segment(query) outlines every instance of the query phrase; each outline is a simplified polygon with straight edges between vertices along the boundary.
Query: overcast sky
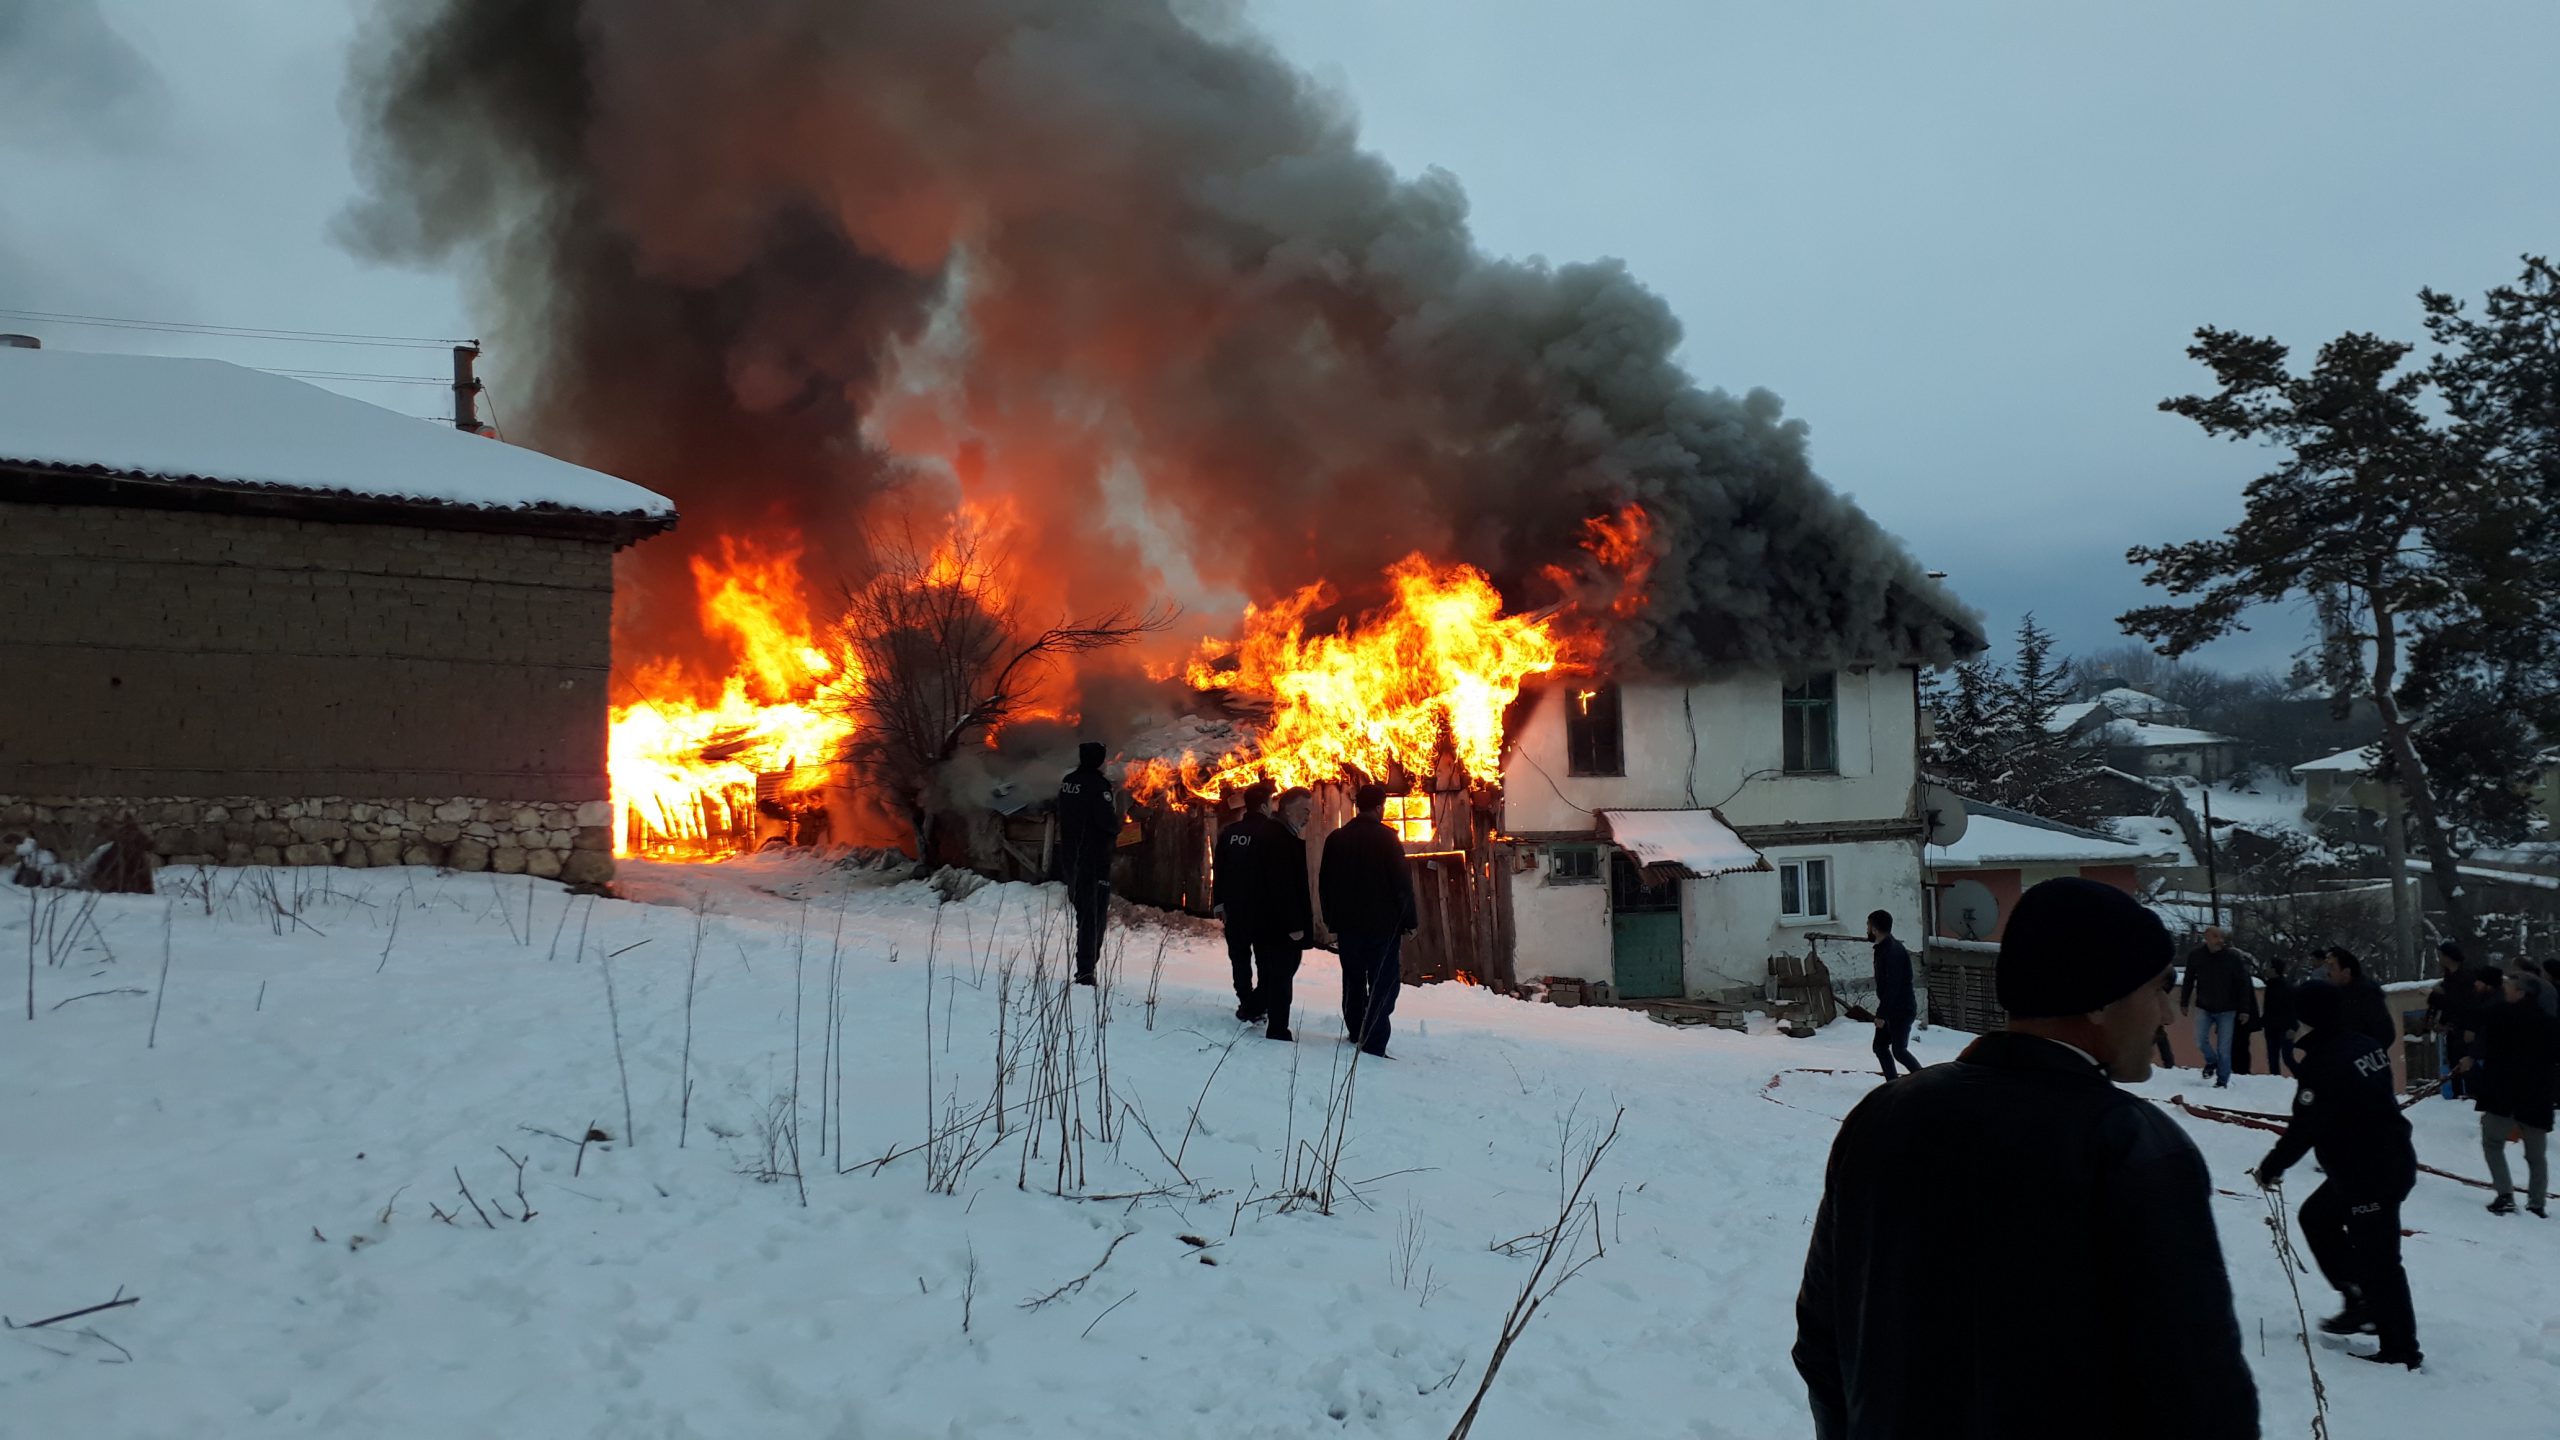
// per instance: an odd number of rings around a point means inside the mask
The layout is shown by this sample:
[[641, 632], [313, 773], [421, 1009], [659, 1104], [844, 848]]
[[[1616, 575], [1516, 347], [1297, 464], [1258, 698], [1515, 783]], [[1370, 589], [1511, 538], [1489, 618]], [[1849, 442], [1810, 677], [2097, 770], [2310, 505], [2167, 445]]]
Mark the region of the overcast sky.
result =
[[[2004, 629], [2032, 607], [2076, 649], [2114, 642], [2113, 615], [2146, 597], [2122, 550], [2226, 527], [2265, 455], [2211, 440], [2153, 407], [2202, 381], [2182, 346], [2203, 322], [2278, 335], [2304, 351], [2346, 328], [2416, 337], [2420, 285], [2473, 294], [2516, 273], [2519, 253], [2560, 251], [2559, 3], [2367, 0], [1729, 4], [1713, 0], [1246, 0], [1283, 51], [1354, 97], [1370, 142], [1404, 172], [1438, 165], [1464, 180], [1487, 249], [1559, 259], [1622, 256], [1686, 321], [1686, 365], [1712, 386], [1773, 388], [1813, 429], [1816, 464]], [[330, 0], [0, 0], [0, 307], [335, 331], [467, 337], [476, 327], [452, 281], [361, 266], [332, 243], [329, 223], [351, 191], [339, 92], [354, 7]], [[445, 362], [427, 351], [327, 349], [0, 320], [65, 345], [217, 354], [266, 366], [433, 375]], [[2279, 666], [2302, 640], [2299, 614], [2275, 614], [2217, 659]], [[347, 392], [422, 414], [445, 403], [432, 388], [343, 382]], [[506, 357], [491, 356], [492, 395], [504, 417]]]

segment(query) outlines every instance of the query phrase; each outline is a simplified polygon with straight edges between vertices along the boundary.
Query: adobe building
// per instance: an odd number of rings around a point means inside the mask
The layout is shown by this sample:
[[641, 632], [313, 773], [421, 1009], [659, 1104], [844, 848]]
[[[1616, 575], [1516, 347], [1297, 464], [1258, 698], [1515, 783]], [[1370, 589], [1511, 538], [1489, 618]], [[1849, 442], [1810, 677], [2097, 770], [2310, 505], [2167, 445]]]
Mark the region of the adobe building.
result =
[[600, 883], [612, 875], [606, 751], [613, 559], [619, 549], [676, 523], [667, 499], [611, 476], [252, 369], [211, 360], [66, 352], [0, 343], [0, 833], [30, 833], [69, 860], [130, 814], [166, 862], [361, 866], [436, 865]]

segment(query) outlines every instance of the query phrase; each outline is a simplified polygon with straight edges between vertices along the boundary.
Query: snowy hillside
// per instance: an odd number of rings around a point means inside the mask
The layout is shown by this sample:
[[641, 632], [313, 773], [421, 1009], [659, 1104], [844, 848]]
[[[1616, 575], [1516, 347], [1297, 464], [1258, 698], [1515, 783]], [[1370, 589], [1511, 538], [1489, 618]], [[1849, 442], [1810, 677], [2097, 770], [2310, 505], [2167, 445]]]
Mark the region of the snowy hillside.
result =
[[[1223, 951], [1205, 927], [1157, 918], [1126, 931], [1101, 1054], [1079, 990], [1067, 1128], [1081, 1124], [1081, 1172], [1061, 1179], [1055, 1104], [887, 1161], [993, 1096], [1000, 995], [1014, 1007], [1008, 1102], [1022, 1102], [1042, 1069], [1033, 953], [1056, 924], [1056, 891], [998, 886], [944, 907], [929, 888], [785, 859], [699, 868], [627, 866], [628, 902], [574, 900], [552, 883], [417, 871], [211, 872], [201, 894], [100, 899], [0, 889], [0, 956], [33, 944], [35, 1019], [0, 1019], [0, 1309], [18, 1324], [129, 1294], [139, 1304], [0, 1338], [0, 1432], [11, 1436], [742, 1437], [1446, 1435], [1467, 1402], [1572, 1170], [1621, 1106], [1625, 1121], [1586, 1194], [1601, 1254], [1536, 1317], [1485, 1400], [1480, 1437], [1805, 1435], [1803, 1394], [1787, 1358], [1796, 1278], [1835, 1120], [1870, 1087], [1863, 1029], [1842, 1024], [1813, 1041], [1671, 1029], [1626, 1012], [1529, 1006], [1456, 985], [1405, 992], [1393, 1061], [1358, 1069], [1329, 1214], [1319, 1205], [1346, 1065], [1330, 957], [1308, 957], [1295, 1047], [1268, 1042], [1231, 1019]], [[2545, 1434], [2560, 1393], [2560, 1227], [2484, 1215], [2480, 1191], [2426, 1176], [2406, 1212], [2429, 1373], [2381, 1372], [2320, 1351], [2337, 1440], [2417, 1434], [2458, 1413], [2474, 1438]], [[2271, 1435], [2308, 1434], [2310, 1394], [2292, 1300], [2243, 1175], [2269, 1136], [2191, 1119], [2226, 1195], [2216, 1202]], [[2420, 1106], [2422, 1158], [2456, 1174], [2481, 1173], [2468, 1106]], [[2244, 1078], [2221, 1099], [2243, 1110], [2280, 1111], [2288, 1085]], [[1922, 1058], [1949, 1059], [1964, 1037], [1923, 1031]], [[795, 1073], [801, 1186], [789, 1174]]]

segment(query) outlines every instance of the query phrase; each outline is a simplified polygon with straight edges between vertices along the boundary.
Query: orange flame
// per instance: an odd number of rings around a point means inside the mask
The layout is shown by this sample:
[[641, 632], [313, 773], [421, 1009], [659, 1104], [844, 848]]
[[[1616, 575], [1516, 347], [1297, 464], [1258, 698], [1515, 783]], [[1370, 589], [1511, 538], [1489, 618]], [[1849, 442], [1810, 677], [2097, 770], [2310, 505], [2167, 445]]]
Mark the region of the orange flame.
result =
[[1499, 775], [1503, 715], [1528, 677], [1558, 668], [1567, 658], [1552, 617], [1504, 613], [1501, 595], [1483, 573], [1465, 565], [1439, 566], [1416, 553], [1388, 568], [1391, 598], [1379, 609], [1329, 632], [1308, 633], [1309, 617], [1335, 600], [1332, 586], [1319, 582], [1267, 607], [1248, 608], [1239, 642], [1203, 641], [1186, 671], [1194, 687], [1226, 691], [1269, 704], [1270, 717], [1250, 754], [1145, 761], [1127, 777], [1131, 791], [1146, 799], [1215, 798], [1233, 786], [1265, 781], [1283, 786], [1305, 785], [1356, 773], [1376, 778], [1431, 775], [1444, 748], [1469, 777], [1483, 783]]
[[753, 848], [759, 777], [775, 777], [786, 805], [817, 789], [851, 732], [840, 703], [858, 689], [861, 677], [827, 653], [802, 602], [796, 547], [770, 551], [723, 536], [719, 559], [692, 559], [703, 632], [729, 641], [737, 660], [715, 696], [705, 697], [673, 664], [644, 668], [629, 683], [639, 699], [614, 709], [610, 718], [608, 765], [613, 794], [616, 852], [670, 857], [703, 857]]
[[1596, 599], [1605, 594], [1607, 613], [1622, 618], [1633, 615], [1647, 600], [1647, 588], [1657, 558], [1652, 545], [1652, 519], [1641, 506], [1630, 501], [1613, 514], [1587, 517], [1577, 545], [1591, 557], [1588, 567], [1599, 571], [1598, 577], [1578, 574], [1561, 566], [1548, 566], [1544, 572], [1547, 579], [1571, 597]]

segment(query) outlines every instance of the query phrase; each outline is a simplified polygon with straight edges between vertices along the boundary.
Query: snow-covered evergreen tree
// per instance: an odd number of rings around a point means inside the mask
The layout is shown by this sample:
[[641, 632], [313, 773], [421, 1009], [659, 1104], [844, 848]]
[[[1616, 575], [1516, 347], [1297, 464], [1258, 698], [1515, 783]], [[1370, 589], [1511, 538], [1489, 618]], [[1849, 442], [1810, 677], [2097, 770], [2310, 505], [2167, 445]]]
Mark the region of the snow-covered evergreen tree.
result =
[[2093, 807], [2092, 781], [2103, 759], [2077, 738], [2055, 732], [2051, 725], [2060, 707], [2071, 699], [2077, 681], [2071, 663], [2054, 659], [2054, 638], [2029, 614], [2020, 624], [2015, 668], [2004, 668], [1985, 657], [1954, 668], [1945, 684], [1932, 680], [1924, 694], [1934, 728], [1926, 758], [1930, 772], [1971, 798], [2074, 823], [2088, 820]]
[[2052, 725], [2061, 706], [2069, 702], [2077, 682], [2070, 661], [2053, 659], [2054, 639], [2029, 612], [2018, 629], [2018, 656], [2003, 694], [2007, 722], [2002, 732], [2007, 746], [2004, 792], [1995, 802], [2049, 818], [2078, 823], [2089, 819], [2094, 808], [2093, 781], [2104, 760], [2080, 738], [2057, 732]]

